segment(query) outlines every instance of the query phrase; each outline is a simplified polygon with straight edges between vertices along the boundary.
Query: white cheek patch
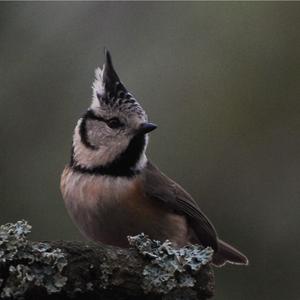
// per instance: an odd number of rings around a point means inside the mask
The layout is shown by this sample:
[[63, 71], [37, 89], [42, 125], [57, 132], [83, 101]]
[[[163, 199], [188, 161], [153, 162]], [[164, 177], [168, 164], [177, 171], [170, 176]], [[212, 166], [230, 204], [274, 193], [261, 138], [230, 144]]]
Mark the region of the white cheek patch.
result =
[[[92, 136], [89, 131], [89, 141], [99, 149], [91, 149], [87, 147], [82, 143], [79, 131], [81, 120], [77, 123], [73, 137], [74, 157], [75, 161], [80, 165], [90, 168], [98, 166], [103, 166], [108, 164], [115, 160], [127, 147], [129, 143], [129, 138], [123, 135], [115, 136], [106, 136], [104, 132], [100, 131], [97, 133], [92, 130]], [[96, 140], [100, 140], [96, 143], [95, 142]], [[91, 140], [93, 137], [95, 141]]]
[[87, 125], [87, 135], [90, 143], [95, 146], [98, 147], [103, 146], [106, 144], [105, 137], [110, 135], [110, 131], [109, 129], [104, 122], [99, 121], [95, 120], [88, 120]]

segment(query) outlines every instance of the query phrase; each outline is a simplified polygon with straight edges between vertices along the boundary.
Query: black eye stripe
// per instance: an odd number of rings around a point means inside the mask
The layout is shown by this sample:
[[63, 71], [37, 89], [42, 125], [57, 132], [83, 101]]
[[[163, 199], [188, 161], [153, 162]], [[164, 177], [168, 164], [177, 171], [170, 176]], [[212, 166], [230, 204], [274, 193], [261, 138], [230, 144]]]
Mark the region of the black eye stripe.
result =
[[100, 121], [106, 123], [109, 127], [114, 128], [118, 128], [123, 126], [124, 124], [116, 117], [114, 117], [110, 119], [104, 119], [103, 117], [99, 116], [98, 116], [91, 110], [89, 110], [85, 113], [84, 118], [84, 119], [95, 120]]
[[114, 117], [112, 118], [107, 121], [107, 125], [112, 128], [119, 128], [123, 126], [123, 124], [121, 122], [117, 117]]
[[105, 122], [107, 121], [103, 118], [99, 116], [95, 115], [95, 114], [92, 110], [88, 110], [85, 115], [85, 118], [88, 119], [101, 121]]

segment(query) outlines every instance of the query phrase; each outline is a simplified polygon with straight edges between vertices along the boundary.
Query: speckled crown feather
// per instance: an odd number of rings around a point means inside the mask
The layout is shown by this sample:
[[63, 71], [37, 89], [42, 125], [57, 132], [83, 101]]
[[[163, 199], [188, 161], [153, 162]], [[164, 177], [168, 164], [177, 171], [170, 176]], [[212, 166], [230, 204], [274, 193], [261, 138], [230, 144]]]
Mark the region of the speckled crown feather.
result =
[[119, 111], [133, 111], [139, 115], [145, 115], [145, 112], [137, 101], [133, 96], [125, 87], [122, 83], [113, 66], [111, 56], [109, 51], [105, 48], [105, 62], [102, 69], [98, 67], [95, 71], [95, 79], [92, 86], [93, 90], [93, 102], [92, 107], [96, 107], [106, 108], [118, 108]]

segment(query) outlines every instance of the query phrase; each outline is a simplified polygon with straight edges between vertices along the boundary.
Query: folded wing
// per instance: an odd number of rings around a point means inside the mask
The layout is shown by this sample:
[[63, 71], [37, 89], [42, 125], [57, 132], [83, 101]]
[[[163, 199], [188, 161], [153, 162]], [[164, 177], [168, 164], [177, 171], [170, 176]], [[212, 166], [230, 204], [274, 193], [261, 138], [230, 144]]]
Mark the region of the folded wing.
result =
[[156, 201], [161, 201], [163, 205], [179, 214], [186, 216], [197, 237], [202, 245], [212, 247], [216, 252], [218, 248], [217, 234], [213, 226], [209, 220], [200, 209], [198, 205], [195, 201], [185, 190], [172, 180], [165, 175], [155, 166], [149, 161], [144, 173], [145, 189], [146, 196]]

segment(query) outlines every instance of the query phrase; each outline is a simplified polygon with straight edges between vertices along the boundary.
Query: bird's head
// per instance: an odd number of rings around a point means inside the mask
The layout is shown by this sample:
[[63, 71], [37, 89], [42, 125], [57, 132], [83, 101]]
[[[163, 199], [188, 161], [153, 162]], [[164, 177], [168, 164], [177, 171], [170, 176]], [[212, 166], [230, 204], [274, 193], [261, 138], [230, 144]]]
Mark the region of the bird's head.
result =
[[137, 168], [141, 168], [146, 161], [145, 152], [147, 141], [147, 133], [155, 129], [156, 125], [149, 123], [145, 111], [133, 96], [125, 87], [120, 80], [113, 66], [110, 54], [106, 49], [105, 55], [106, 59], [102, 69], [97, 68], [95, 72], [95, 80], [93, 84], [93, 97], [91, 105], [83, 116], [78, 122], [75, 131], [73, 139], [73, 163], [88, 168], [102, 167], [103, 168], [128, 168], [132, 169]]

